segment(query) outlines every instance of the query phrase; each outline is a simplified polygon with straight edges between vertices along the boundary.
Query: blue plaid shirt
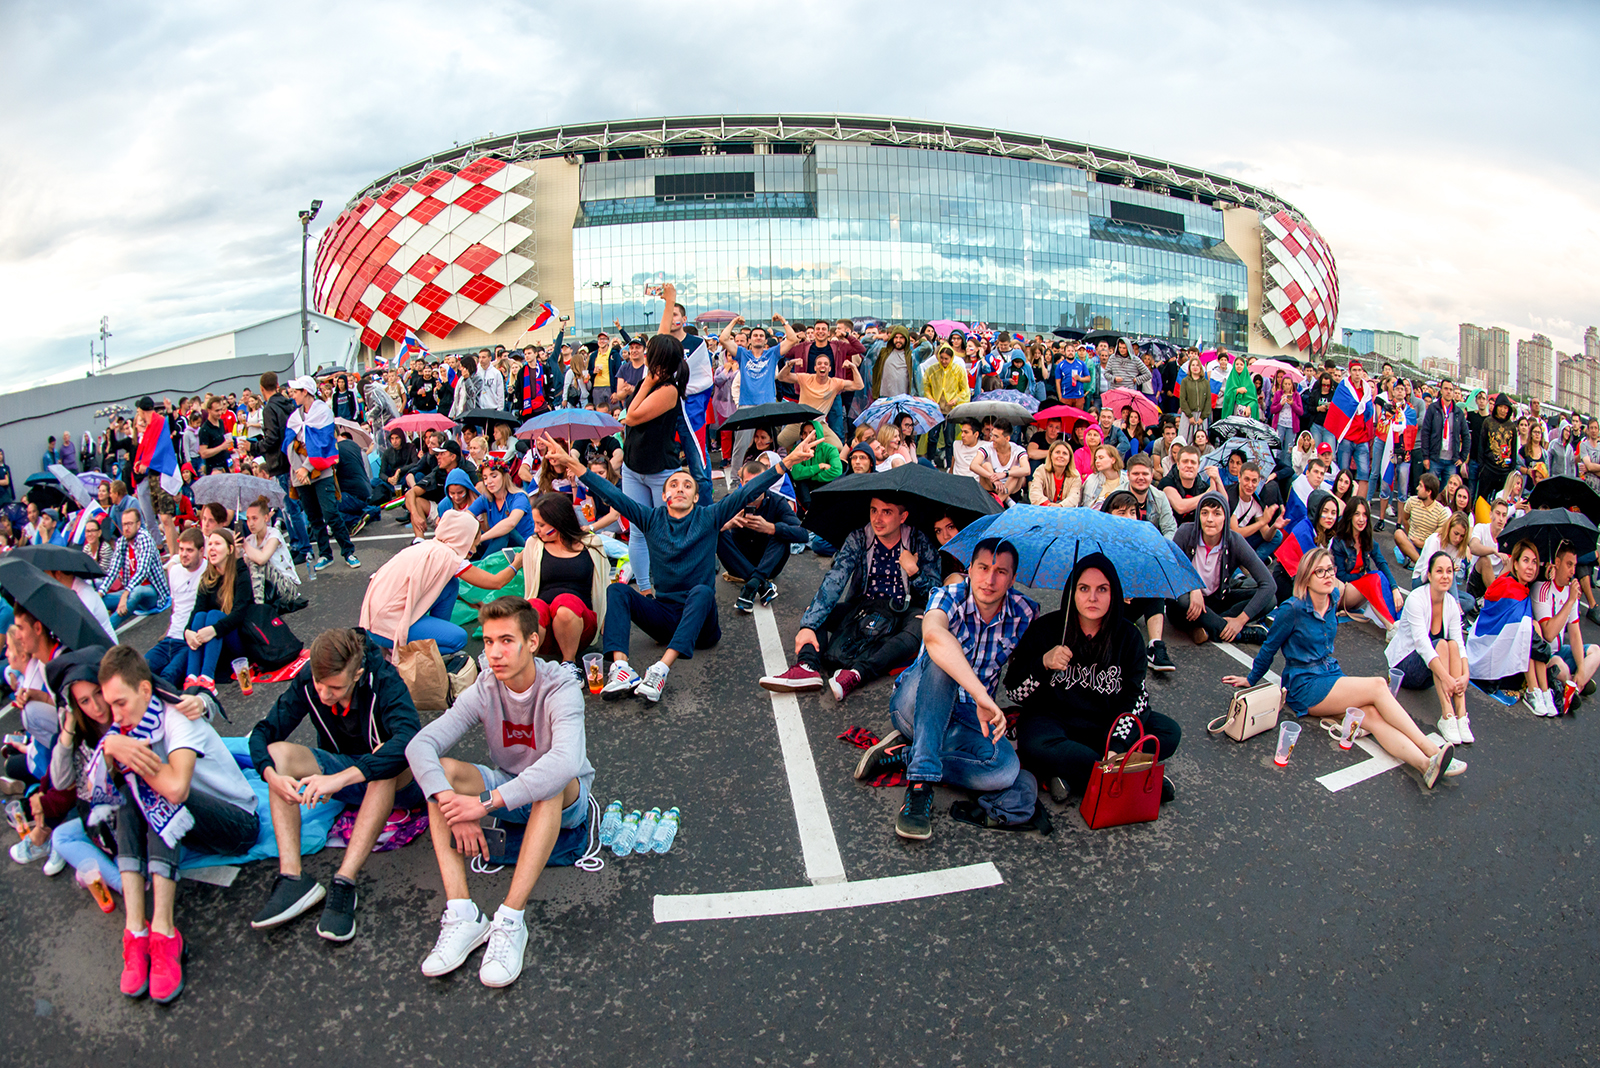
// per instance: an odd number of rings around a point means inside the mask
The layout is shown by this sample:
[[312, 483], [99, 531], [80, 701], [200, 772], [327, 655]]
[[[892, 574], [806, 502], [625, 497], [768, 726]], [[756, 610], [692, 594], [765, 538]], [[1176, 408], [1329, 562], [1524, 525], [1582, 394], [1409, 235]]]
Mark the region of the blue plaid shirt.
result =
[[[975, 601], [971, 596], [969, 580], [937, 588], [929, 594], [926, 612], [941, 611], [948, 617], [948, 630], [958, 641], [968, 662], [987, 691], [993, 696], [999, 683], [1005, 665], [1027, 628], [1040, 613], [1039, 603], [1013, 590], [1009, 591], [998, 612], [987, 623], [982, 619]], [[959, 690], [956, 705], [975, 706], [974, 698], [964, 690]], [[925, 644], [911, 668], [916, 669], [930, 661]]]

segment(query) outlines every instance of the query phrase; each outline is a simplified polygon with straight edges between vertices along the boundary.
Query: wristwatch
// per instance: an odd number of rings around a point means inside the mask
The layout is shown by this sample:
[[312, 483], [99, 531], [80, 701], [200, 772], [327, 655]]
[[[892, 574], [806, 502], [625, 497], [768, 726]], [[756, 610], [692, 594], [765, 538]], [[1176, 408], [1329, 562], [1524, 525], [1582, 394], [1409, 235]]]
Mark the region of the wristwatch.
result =
[[480, 803], [487, 808], [493, 808], [493, 790], [485, 790], [479, 796]]

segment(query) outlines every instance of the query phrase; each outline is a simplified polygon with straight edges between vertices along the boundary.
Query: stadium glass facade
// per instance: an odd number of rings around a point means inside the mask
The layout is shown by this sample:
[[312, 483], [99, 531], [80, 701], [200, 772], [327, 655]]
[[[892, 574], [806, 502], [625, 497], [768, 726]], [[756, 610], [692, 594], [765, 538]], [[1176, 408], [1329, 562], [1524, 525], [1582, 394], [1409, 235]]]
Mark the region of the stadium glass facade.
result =
[[1085, 169], [1031, 159], [880, 145], [817, 141], [803, 151], [775, 154], [679, 155], [583, 162], [572, 234], [574, 323], [578, 333], [653, 320], [660, 305], [644, 298], [646, 284], [674, 281], [691, 317], [715, 309], [735, 310], [753, 321], [777, 314], [796, 320], [873, 317], [912, 324], [946, 318], [1033, 333], [1060, 327], [1115, 329], [1237, 349], [1248, 348], [1248, 267], [1224, 240], [1223, 213], [1209, 203], [1096, 181]]

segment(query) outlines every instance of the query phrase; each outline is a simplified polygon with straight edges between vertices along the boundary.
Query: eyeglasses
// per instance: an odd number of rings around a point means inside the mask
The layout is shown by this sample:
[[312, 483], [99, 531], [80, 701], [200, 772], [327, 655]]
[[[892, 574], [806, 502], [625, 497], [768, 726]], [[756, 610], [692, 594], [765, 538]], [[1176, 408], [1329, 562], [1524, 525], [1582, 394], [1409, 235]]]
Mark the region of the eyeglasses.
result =
[[1312, 577], [1322, 579], [1333, 578], [1337, 572], [1333, 566], [1324, 566], [1313, 569], [1311, 573]]

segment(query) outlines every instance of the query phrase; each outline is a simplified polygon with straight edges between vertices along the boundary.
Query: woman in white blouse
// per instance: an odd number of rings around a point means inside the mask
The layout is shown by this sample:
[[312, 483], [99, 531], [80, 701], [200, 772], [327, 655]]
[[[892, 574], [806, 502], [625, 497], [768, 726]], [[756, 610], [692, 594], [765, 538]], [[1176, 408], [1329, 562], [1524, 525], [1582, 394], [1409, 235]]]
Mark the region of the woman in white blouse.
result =
[[1442, 713], [1437, 725], [1441, 735], [1452, 744], [1470, 744], [1474, 741], [1465, 704], [1468, 670], [1464, 649], [1461, 610], [1451, 590], [1456, 578], [1456, 561], [1448, 552], [1436, 551], [1428, 559], [1427, 582], [1408, 593], [1399, 623], [1385, 650], [1390, 668], [1403, 672], [1402, 688], [1417, 690], [1435, 688]]

